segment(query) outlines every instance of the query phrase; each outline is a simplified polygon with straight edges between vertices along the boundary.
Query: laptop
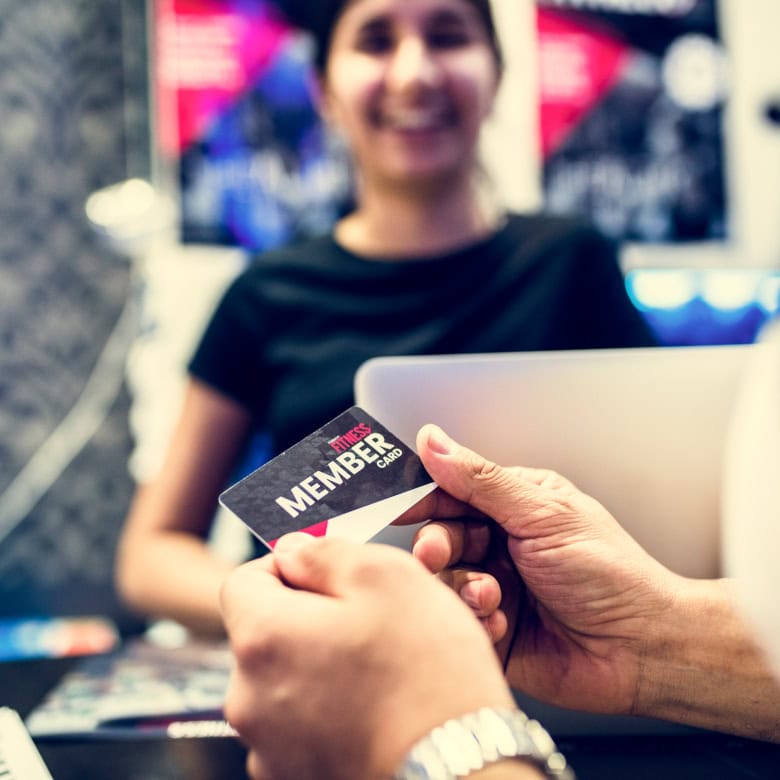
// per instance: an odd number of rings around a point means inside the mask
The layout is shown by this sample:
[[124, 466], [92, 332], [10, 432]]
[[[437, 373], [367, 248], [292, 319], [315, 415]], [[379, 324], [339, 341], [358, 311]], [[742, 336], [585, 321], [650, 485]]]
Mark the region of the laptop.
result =
[[[505, 465], [525, 465], [555, 469], [602, 502], [640, 544], [669, 568], [690, 577], [713, 577], [722, 575], [720, 548], [720, 503], [722, 464], [732, 406], [753, 344], [629, 349], [373, 358], [361, 366], [355, 377], [356, 402], [411, 446], [421, 424], [436, 422], [458, 441]], [[684, 727], [648, 720], [576, 713], [543, 705], [518, 695], [521, 706], [541, 719], [555, 735], [688, 731]], [[408, 548], [415, 529], [389, 527], [373, 540]]]
[[552, 468], [598, 499], [649, 552], [674, 571], [690, 577], [720, 577], [720, 496], [722, 461], [731, 408], [751, 345], [708, 346], [375, 358], [362, 365], [355, 376], [356, 402], [412, 446], [418, 429], [425, 422], [437, 423], [458, 441], [503, 464]]

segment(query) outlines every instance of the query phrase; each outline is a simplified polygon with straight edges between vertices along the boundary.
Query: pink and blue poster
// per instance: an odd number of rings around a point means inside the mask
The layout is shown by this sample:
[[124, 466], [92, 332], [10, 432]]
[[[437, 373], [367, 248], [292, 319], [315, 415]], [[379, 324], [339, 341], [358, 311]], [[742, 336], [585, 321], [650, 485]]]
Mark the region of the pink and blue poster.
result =
[[274, 3], [262, 0], [154, 0], [154, 25], [156, 134], [162, 165], [173, 181], [180, 208], [180, 238], [185, 243], [224, 244], [262, 250], [327, 230], [349, 201], [352, 184], [346, 155], [326, 130], [315, 109], [313, 98], [310, 43], [306, 37], [288, 24]]

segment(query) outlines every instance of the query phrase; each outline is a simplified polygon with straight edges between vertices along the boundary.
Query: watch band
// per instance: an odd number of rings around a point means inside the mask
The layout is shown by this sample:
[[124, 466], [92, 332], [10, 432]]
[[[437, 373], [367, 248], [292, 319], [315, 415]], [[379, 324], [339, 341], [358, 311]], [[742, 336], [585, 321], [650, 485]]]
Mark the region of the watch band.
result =
[[392, 780], [457, 780], [500, 760], [516, 758], [536, 767], [548, 778], [560, 780], [574, 780], [575, 776], [547, 731], [537, 721], [529, 719], [520, 709], [486, 707], [458, 718], [452, 719], [432, 730], [429, 734], [414, 745]]

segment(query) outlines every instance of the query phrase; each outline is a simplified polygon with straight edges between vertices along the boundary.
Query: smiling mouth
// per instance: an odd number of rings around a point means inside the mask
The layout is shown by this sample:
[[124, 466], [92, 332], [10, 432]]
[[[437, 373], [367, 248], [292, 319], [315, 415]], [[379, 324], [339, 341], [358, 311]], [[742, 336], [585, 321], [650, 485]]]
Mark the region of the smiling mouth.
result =
[[435, 110], [425, 109], [403, 109], [405, 110], [389, 111], [379, 114], [377, 118], [379, 126], [393, 130], [408, 133], [429, 133], [448, 129], [454, 126], [456, 122], [456, 117], [453, 111], [439, 109]]

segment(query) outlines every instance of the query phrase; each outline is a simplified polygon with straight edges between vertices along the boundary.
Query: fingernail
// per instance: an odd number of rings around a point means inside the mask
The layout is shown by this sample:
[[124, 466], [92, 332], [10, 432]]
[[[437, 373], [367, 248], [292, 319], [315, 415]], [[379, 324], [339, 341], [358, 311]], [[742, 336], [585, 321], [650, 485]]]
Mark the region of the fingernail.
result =
[[481, 588], [479, 582], [473, 581], [464, 585], [459, 592], [461, 599], [471, 608], [477, 610], [480, 606], [480, 594]]
[[428, 438], [428, 446], [434, 453], [442, 455], [449, 455], [453, 444], [452, 440], [445, 434], [443, 430], [436, 426], [432, 426]]

